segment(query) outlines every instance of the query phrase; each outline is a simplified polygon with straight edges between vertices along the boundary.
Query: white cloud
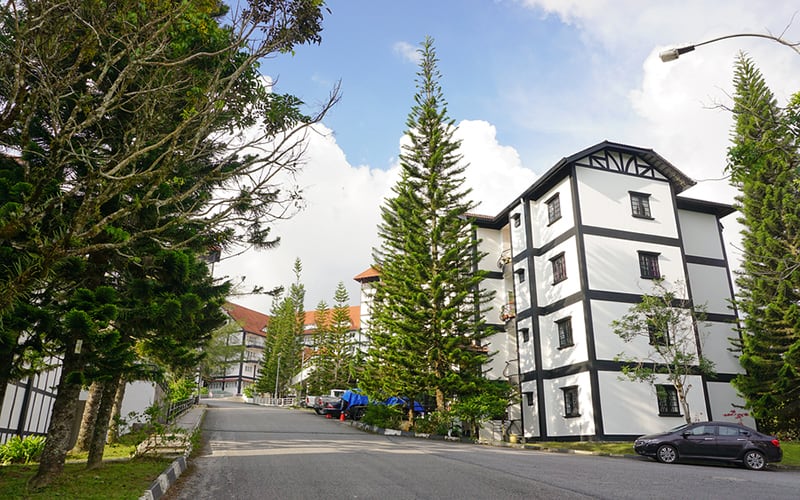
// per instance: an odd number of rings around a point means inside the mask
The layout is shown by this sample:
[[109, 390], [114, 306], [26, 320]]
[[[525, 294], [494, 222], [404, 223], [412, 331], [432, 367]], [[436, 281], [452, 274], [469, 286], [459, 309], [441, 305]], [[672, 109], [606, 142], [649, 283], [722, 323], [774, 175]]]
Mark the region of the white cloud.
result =
[[404, 61], [412, 63], [417, 64], [421, 61], [421, 56], [418, 50], [418, 47], [407, 42], [403, 41], [398, 42], [394, 43], [392, 49], [395, 54], [400, 56]]
[[[247, 279], [241, 289], [248, 290], [255, 284], [268, 289], [281, 285], [288, 286], [294, 280], [292, 271], [294, 260], [299, 257], [303, 264], [302, 280], [307, 292], [305, 308], [310, 311], [321, 299], [331, 304], [337, 283], [342, 280], [348, 288], [351, 304], [359, 304], [359, 284], [351, 279], [372, 264], [371, 250], [378, 244], [377, 227], [380, 221], [380, 208], [398, 179], [399, 165], [387, 171], [349, 164], [330, 131], [320, 125], [318, 134], [310, 134], [306, 155], [306, 165], [296, 180], [302, 185], [307, 207], [291, 219], [275, 223], [272, 236], [280, 236], [282, 241], [278, 248], [256, 252], [252, 251], [218, 263], [215, 270], [216, 276], [228, 276], [238, 283], [243, 275]], [[495, 136], [495, 127], [486, 122], [464, 120], [459, 125], [454, 137], [462, 141], [461, 153], [469, 165], [466, 173], [468, 186], [473, 189], [473, 198], [482, 201], [476, 212], [493, 216], [525, 188], [523, 184], [533, 182], [536, 175], [521, 166], [519, 156], [513, 148], [499, 144]], [[255, 310], [269, 312], [271, 298], [263, 296], [237, 296], [232, 301]]]

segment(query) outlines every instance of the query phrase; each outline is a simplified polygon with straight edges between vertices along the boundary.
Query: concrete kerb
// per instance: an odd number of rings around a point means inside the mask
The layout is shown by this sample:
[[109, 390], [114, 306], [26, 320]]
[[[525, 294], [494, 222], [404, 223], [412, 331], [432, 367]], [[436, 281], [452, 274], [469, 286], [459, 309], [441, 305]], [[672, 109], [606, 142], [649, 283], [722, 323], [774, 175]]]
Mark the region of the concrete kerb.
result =
[[185, 431], [187, 438], [183, 442], [184, 452], [172, 462], [169, 466], [151, 485], [139, 498], [139, 500], [158, 500], [165, 494], [169, 487], [175, 483], [182, 473], [186, 470], [188, 457], [191, 453], [192, 449], [191, 439], [189, 439], [199, 427], [205, 414], [206, 405], [195, 405], [178, 418], [175, 423], [176, 427]]

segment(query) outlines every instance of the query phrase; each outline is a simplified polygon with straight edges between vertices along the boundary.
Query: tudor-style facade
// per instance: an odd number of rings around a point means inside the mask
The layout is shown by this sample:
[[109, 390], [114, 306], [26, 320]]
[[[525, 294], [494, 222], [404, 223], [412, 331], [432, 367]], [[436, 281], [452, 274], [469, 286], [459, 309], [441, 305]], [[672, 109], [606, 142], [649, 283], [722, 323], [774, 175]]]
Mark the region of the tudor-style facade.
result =
[[[693, 420], [737, 420], [730, 410], [743, 404], [729, 382], [742, 369], [730, 351], [730, 338], [737, 337], [735, 312], [730, 308], [732, 286], [719, 219], [734, 212], [730, 206], [677, 196], [695, 183], [652, 150], [604, 142], [561, 160], [496, 217], [477, 219], [481, 250], [489, 253], [479, 266], [490, 273], [484, 287], [497, 291], [489, 320], [499, 332], [490, 339], [490, 351], [498, 352], [486, 370], [490, 378], [507, 378], [520, 385], [521, 403], [509, 413], [516, 429], [529, 439], [624, 438], [661, 430], [684, 422], [684, 417], [674, 410], [674, 398], [662, 396], [661, 407], [655, 389], [649, 384], [622, 379], [617, 354], [644, 356], [648, 350], [646, 338], [625, 344], [612, 330], [610, 322], [621, 317], [645, 293], [653, 293], [653, 277], [664, 277], [667, 284], [682, 284], [691, 303], [706, 306], [708, 322], [696, 334], [702, 354], [714, 362], [717, 374], [712, 378], [691, 376], [688, 397]], [[657, 383], [671, 387], [663, 377]]]
[[[744, 405], [729, 381], [742, 370], [731, 349], [730, 339], [737, 337], [735, 311], [729, 306], [734, 293], [719, 220], [733, 213], [731, 206], [678, 196], [695, 183], [654, 151], [605, 141], [561, 160], [495, 217], [476, 216], [476, 236], [485, 255], [478, 267], [489, 274], [483, 286], [496, 294], [487, 321], [497, 332], [488, 339], [487, 348], [495, 354], [484, 370], [488, 378], [509, 380], [520, 389], [520, 400], [509, 408], [510, 430], [530, 440], [625, 439], [670, 428], [685, 422], [673, 388], [662, 374], [655, 383], [664, 388], [660, 397], [652, 384], [630, 381], [621, 376], [621, 364], [615, 360], [621, 352], [631, 357], [645, 357], [650, 348], [645, 337], [626, 344], [612, 331], [611, 322], [623, 316], [646, 293], [655, 293], [653, 278], [664, 278], [666, 285], [683, 289], [690, 304], [706, 307], [707, 319], [696, 333], [696, 346], [716, 365], [714, 377], [690, 376], [688, 396], [692, 420], [731, 420], [755, 426], [754, 420], [736, 410]], [[354, 278], [362, 284], [362, 325], [368, 331], [370, 305], [379, 274], [372, 268]]]

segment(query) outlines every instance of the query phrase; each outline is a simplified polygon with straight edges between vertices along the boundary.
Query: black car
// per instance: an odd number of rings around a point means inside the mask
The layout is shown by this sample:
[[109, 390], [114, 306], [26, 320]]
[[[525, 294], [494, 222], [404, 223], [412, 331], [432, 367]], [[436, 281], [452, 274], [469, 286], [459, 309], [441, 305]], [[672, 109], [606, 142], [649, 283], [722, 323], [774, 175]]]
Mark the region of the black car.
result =
[[745, 426], [727, 422], [699, 422], [679, 426], [663, 433], [641, 436], [635, 440], [634, 449], [637, 454], [654, 458], [663, 463], [673, 463], [680, 459], [709, 460], [741, 463], [751, 470], [763, 470], [768, 463], [780, 462], [782, 458], [782, 451], [779, 440], [773, 436], [766, 435]]

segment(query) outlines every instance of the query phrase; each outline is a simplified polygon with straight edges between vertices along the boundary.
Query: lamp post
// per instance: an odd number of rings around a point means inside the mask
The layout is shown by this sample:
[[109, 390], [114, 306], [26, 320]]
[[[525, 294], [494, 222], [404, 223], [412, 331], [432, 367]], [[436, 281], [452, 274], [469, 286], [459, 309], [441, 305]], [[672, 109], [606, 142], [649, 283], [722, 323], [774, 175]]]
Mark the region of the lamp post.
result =
[[276, 400], [276, 404], [277, 406], [278, 387], [280, 371], [281, 355], [282, 354], [279, 354], [277, 359], [276, 374], [274, 397]]
[[790, 42], [774, 35], [754, 33], [742, 33], [738, 34], [733, 34], [719, 37], [699, 43], [666, 50], [659, 53], [660, 58], [664, 63], [678, 59], [680, 55], [693, 51], [697, 47], [732, 38], [745, 37], [752, 37], [768, 39], [777, 42], [790, 48], [800, 55], [800, 42]]

